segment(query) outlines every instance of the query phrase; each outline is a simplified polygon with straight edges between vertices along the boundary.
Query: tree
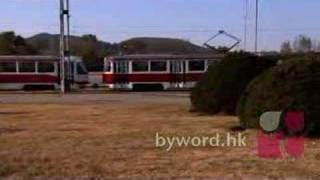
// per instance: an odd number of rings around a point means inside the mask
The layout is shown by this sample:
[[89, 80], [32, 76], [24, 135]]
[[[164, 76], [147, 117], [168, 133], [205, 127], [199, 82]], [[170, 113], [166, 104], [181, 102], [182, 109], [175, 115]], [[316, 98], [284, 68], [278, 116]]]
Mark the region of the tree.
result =
[[312, 51], [313, 44], [311, 38], [308, 37], [303, 35], [299, 35], [295, 40], [293, 44], [294, 47], [294, 51], [297, 52], [304, 53]]
[[247, 86], [255, 77], [276, 64], [275, 60], [270, 58], [257, 56], [250, 54], [242, 52], [234, 52], [226, 55], [222, 60], [222, 61], [214, 65], [210, 66], [207, 72], [192, 91], [191, 96], [191, 101], [193, 106], [193, 110], [200, 112], [215, 114], [220, 113], [234, 114], [235, 112], [237, 103], [242, 93], [246, 88]]
[[320, 77], [318, 72], [320, 72], [320, 59], [316, 56], [304, 56], [294, 58], [270, 69], [253, 80], [247, 87], [239, 101], [237, 110], [240, 120], [242, 126], [246, 128], [259, 128], [259, 118], [264, 112], [271, 111], [287, 110], [298, 111], [303, 111], [305, 114], [305, 126], [307, 135], [320, 135], [320, 118], [319, 120], [320, 112], [320, 103], [319, 105], [320, 97], [319, 91], [320, 85]]
[[320, 42], [316, 42], [318, 43], [315, 43], [315, 52], [320, 52]]
[[22, 55], [35, 54], [36, 52], [36, 51], [31, 45], [27, 44], [24, 38], [20, 36], [16, 36], [14, 32], [2, 32], [4, 33], [0, 33], [0, 55]]
[[8, 55], [13, 53], [14, 49], [13, 51], [14, 46], [13, 48], [14, 43], [13, 42], [15, 35], [13, 32], [4, 32], [0, 34], [0, 54], [4, 55]]
[[281, 46], [281, 53], [287, 54], [292, 53], [292, 49], [290, 41], [285, 41], [287, 42], [283, 42]]
[[90, 42], [97, 42], [98, 40], [98, 39], [95, 35], [89, 34], [85, 35], [83, 35], [82, 38], [83, 39]]

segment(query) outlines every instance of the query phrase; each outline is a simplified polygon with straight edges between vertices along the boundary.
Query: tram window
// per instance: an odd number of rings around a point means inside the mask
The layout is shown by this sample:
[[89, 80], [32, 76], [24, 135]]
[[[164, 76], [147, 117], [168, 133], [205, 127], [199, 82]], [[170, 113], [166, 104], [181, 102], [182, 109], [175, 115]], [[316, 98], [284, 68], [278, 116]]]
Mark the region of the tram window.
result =
[[111, 62], [109, 61], [108, 60], [105, 64], [105, 71], [107, 72], [111, 72]]
[[16, 72], [16, 63], [14, 62], [0, 62], [0, 72]]
[[148, 71], [148, 62], [133, 62], [132, 65], [132, 70], [135, 72], [143, 72]]
[[167, 62], [163, 61], [153, 61], [155, 62], [151, 62], [151, 71], [156, 71], [160, 72], [158, 71], [164, 72], [162, 71], [167, 71]]
[[33, 62], [22, 62], [20, 63], [19, 64], [19, 72], [28, 72], [32, 73], [30, 72], [35, 72], [35, 63]]
[[87, 75], [88, 73], [86, 69], [82, 63], [77, 63], [77, 73], [80, 75]]
[[38, 65], [38, 72], [43, 73], [50, 73], [55, 71], [55, 68], [53, 63], [47, 62], [39, 62]]
[[205, 69], [205, 61], [201, 60], [202, 61], [189, 61], [189, 71], [204, 71]]

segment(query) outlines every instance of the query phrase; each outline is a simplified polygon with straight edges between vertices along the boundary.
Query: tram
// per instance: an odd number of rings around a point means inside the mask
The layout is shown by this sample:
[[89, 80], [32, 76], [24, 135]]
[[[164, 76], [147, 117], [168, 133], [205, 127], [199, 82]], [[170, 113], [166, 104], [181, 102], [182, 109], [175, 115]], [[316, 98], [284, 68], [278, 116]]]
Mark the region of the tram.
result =
[[[29, 90], [33, 89], [40, 90], [56, 90], [60, 88], [60, 71], [59, 64], [60, 58], [56, 56], [0, 56], [0, 90]], [[71, 57], [69, 62], [67, 59], [65, 65], [70, 67], [70, 72], [66, 73], [67, 78], [74, 87], [78, 87], [87, 83], [88, 83], [88, 74], [87, 70], [82, 61], [80, 57]]]
[[121, 90], [135, 90], [153, 88], [164, 90], [175, 89], [189, 89], [195, 86], [195, 85], [207, 70], [209, 65], [212, 65], [218, 62], [223, 58], [224, 54], [207, 54], [201, 55], [197, 54], [195, 55], [130, 55], [106, 57], [104, 61], [104, 68], [103, 81], [110, 89]]

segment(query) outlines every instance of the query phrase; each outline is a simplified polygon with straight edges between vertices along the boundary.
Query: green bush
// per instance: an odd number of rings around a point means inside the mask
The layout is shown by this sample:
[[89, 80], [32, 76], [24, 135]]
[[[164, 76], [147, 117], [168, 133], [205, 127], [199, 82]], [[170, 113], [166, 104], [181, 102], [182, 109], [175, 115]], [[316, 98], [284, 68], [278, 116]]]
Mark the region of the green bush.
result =
[[319, 127], [320, 129], [320, 92], [319, 94], [320, 86], [320, 62], [319, 58], [311, 57], [301, 57], [297, 59], [288, 61], [267, 71], [260, 76], [253, 80], [243, 94], [239, 102], [237, 110], [242, 126], [248, 128], [257, 128], [259, 125], [259, 118], [261, 114], [267, 111], [296, 110], [303, 110], [306, 115], [306, 121], [307, 133], [314, 134]]
[[191, 100], [194, 110], [199, 112], [212, 113], [214, 114], [219, 113], [235, 114], [236, 106], [239, 99], [242, 93], [245, 89], [250, 81], [256, 77], [256, 76], [272, 66], [274, 66], [276, 61], [266, 58], [258, 57], [248, 53], [240, 52], [238, 53], [231, 53], [227, 55], [221, 62], [215, 65], [210, 66], [207, 73], [203, 77], [201, 81], [196, 85], [191, 94]]

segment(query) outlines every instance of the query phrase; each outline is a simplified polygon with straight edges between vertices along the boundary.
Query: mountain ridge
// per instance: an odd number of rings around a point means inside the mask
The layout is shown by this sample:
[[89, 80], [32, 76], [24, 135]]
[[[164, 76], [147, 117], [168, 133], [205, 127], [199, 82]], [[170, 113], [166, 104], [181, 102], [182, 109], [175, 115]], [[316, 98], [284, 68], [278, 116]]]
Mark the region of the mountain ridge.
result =
[[[154, 37], [137, 37], [128, 39], [118, 43], [112, 43], [100, 40], [94, 35], [87, 35], [79, 36], [72, 35], [70, 38], [71, 53], [79, 54], [77, 52], [82, 48], [78, 46], [92, 46], [99, 51], [98, 55], [115, 54], [133, 54], [137, 53], [142, 54], [159, 54], [163, 53], [165, 54], [194, 53], [199, 53], [206, 52], [207, 49], [197, 45], [185, 40], [176, 38]], [[26, 41], [39, 51], [40, 54], [59, 54], [59, 34], [40, 33], [33, 36], [26, 38]]]

